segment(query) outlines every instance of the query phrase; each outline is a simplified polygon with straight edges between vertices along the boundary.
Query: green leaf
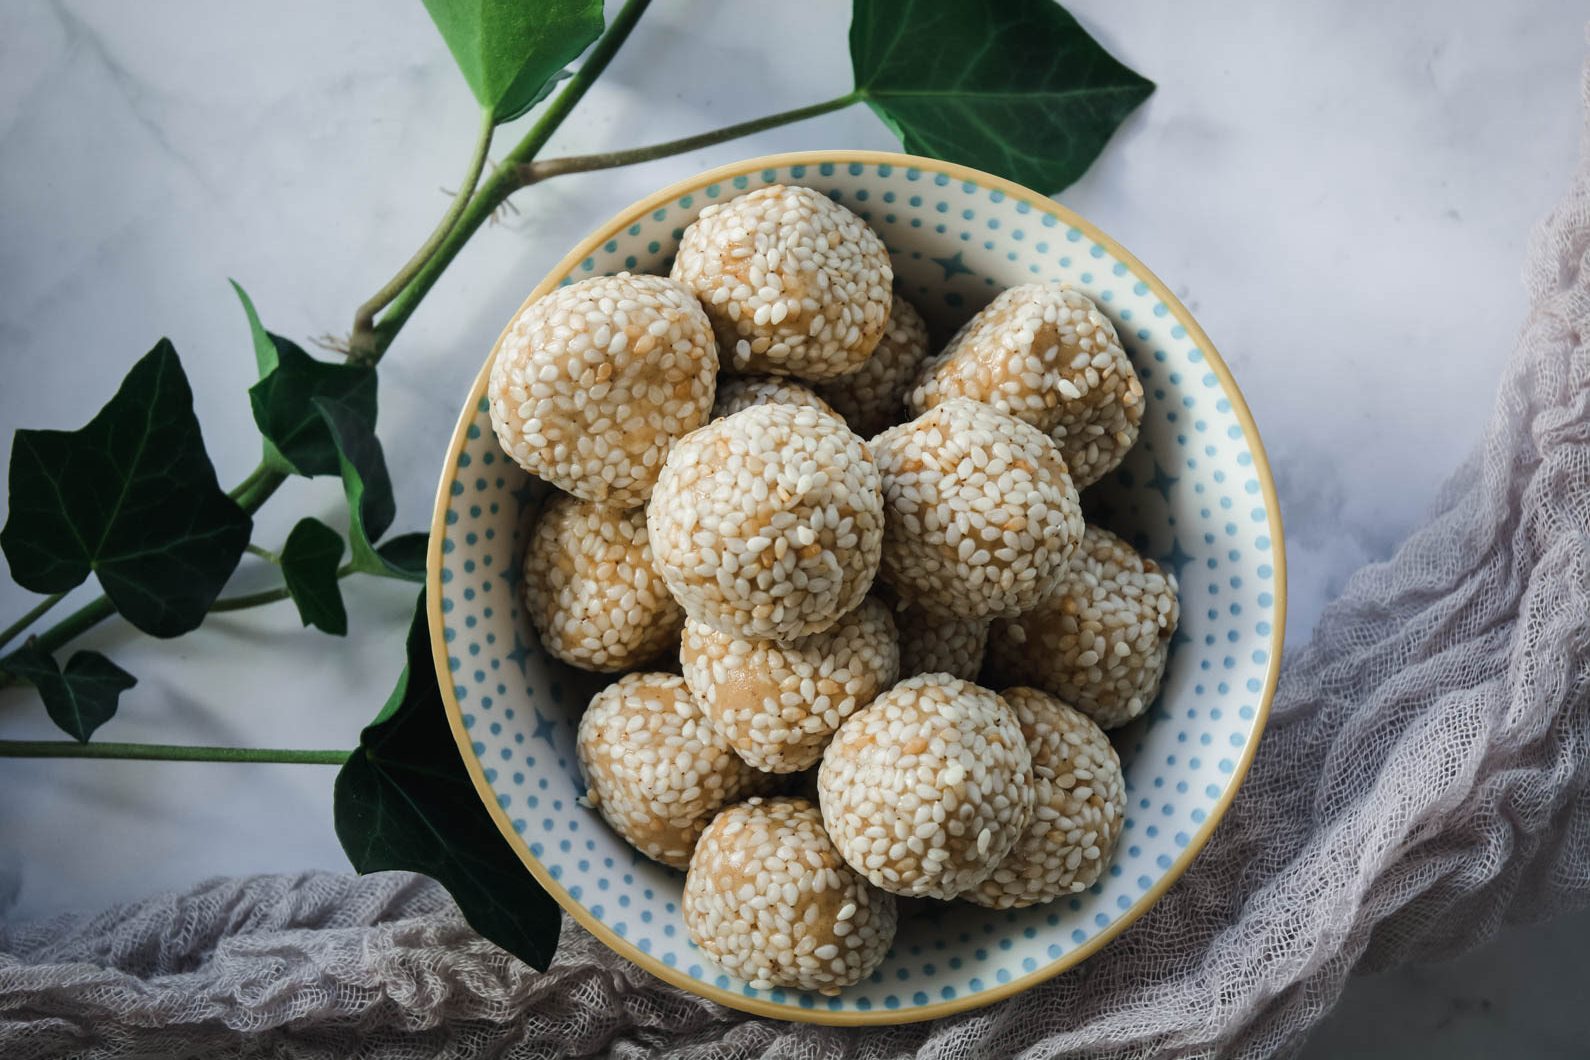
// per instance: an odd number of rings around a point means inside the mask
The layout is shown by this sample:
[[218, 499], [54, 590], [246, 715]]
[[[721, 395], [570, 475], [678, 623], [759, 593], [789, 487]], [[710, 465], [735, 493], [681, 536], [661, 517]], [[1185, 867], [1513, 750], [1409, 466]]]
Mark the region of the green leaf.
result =
[[8, 671], [32, 684], [39, 692], [49, 716], [62, 730], [80, 742], [87, 743], [92, 733], [116, 713], [120, 694], [136, 685], [136, 679], [97, 651], [79, 651], [72, 656], [63, 673], [51, 655], [29, 644], [3, 659]]
[[266, 332], [279, 363], [249, 391], [255, 422], [267, 443], [267, 461], [274, 449], [285, 463], [278, 469], [308, 477], [339, 474], [340, 467], [336, 446], [313, 401], [326, 398], [346, 405], [373, 428], [377, 412], [376, 374], [373, 368], [329, 363], [316, 360], [290, 340]]
[[407, 870], [429, 875], [447, 889], [472, 927], [485, 937], [539, 969], [546, 969], [558, 942], [559, 914], [557, 905], [540, 887], [506, 842], [471, 782], [448, 724], [434, 670], [422, 592], [408, 636], [407, 663], [390, 698], [372, 723], [362, 732], [359, 747], [338, 774], [334, 791], [334, 820], [339, 840], [356, 871]]
[[601, 33], [604, 25], [602, 0], [425, 0], [425, 5], [477, 100], [500, 124], [522, 115], [546, 94], [549, 85], [563, 67], [578, 57]]
[[900, 138], [906, 150], [984, 169], [1050, 194], [1076, 181], [1102, 149], [1117, 126], [1153, 91], [1154, 85], [1114, 59], [1063, 8], [1049, 0], [1003, 0], [999, 4], [961, 0], [854, 0], [850, 44], [857, 93]]
[[45, 595], [72, 589], [94, 572], [118, 612], [140, 630], [162, 638], [180, 635], [198, 626], [244, 552], [252, 525], [250, 517], [219, 487], [193, 409], [192, 394], [178, 357], [169, 340], [162, 339], [127, 375], [117, 392], [86, 426], [76, 431], [22, 430], [16, 432], [10, 467], [9, 517], [0, 538], [16, 584]]
[[286, 586], [297, 607], [304, 626], [312, 625], [326, 633], [341, 636], [347, 633], [347, 615], [340, 591], [338, 569], [344, 549], [342, 538], [335, 530], [314, 517], [305, 517], [293, 527], [280, 553], [280, 562]]
[[401, 572], [400, 576], [411, 581], [423, 581], [426, 568], [429, 535], [421, 532], [413, 532], [394, 537], [381, 544], [376, 550], [391, 571]]
[[399, 538], [390, 543], [390, 556], [374, 544], [390, 526], [395, 516], [395, 501], [382, 449], [370, 422], [345, 403], [317, 397], [314, 403], [336, 444], [350, 519], [349, 535], [352, 568], [360, 572], [418, 582], [424, 580], [423, 560], [417, 569], [408, 566], [413, 547]]
[[275, 345], [270, 335], [263, 326], [251, 298], [235, 280], [229, 280], [244, 309], [249, 326], [259, 375], [262, 379], [270, 374], [277, 366], [278, 360]]

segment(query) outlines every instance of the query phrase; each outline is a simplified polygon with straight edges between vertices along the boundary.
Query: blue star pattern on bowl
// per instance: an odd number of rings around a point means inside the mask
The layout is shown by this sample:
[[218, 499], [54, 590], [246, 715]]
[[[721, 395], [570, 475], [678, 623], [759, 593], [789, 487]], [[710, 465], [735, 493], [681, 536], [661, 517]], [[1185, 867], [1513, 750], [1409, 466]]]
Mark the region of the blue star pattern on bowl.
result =
[[1159, 700], [1144, 718], [1112, 735], [1126, 770], [1128, 813], [1115, 861], [1100, 882], [1082, 894], [1044, 906], [999, 912], [963, 904], [909, 903], [889, 957], [868, 980], [833, 998], [780, 989], [759, 991], [720, 972], [686, 937], [680, 910], [683, 875], [642, 858], [579, 801], [585, 790], [573, 749], [584, 702], [605, 681], [550, 660], [536, 644], [518, 599], [519, 553], [544, 489], [497, 449], [480, 378], [459, 427], [441, 485], [433, 546], [431, 608], [443, 690], [464, 757], [504, 833], [555, 896], [608, 943], [657, 974], [727, 1004], [788, 1018], [854, 1023], [889, 1023], [936, 1016], [996, 999], [1074, 963], [1138, 916], [1182, 870], [1209, 833], [1247, 767], [1273, 691], [1284, 608], [1284, 558], [1267, 466], [1240, 396], [1185, 309], [1141, 266], [1062, 208], [996, 178], [910, 156], [829, 153], [757, 160], [688, 181], [623, 214], [564, 264], [545, 286], [616, 271], [665, 272], [683, 229], [704, 206], [771, 183], [801, 183], [823, 191], [870, 222], [891, 249], [898, 291], [919, 306], [940, 340], [1006, 286], [1064, 279], [1090, 295], [1114, 321], [1148, 396], [1140, 439], [1119, 470], [1083, 494], [1087, 513], [1178, 573], [1183, 614]]

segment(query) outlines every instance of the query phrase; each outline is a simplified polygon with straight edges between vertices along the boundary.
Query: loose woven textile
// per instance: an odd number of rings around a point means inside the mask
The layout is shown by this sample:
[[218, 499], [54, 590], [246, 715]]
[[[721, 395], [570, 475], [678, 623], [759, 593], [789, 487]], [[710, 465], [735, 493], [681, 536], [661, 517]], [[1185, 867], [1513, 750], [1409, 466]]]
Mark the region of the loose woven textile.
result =
[[1388, 562], [1361, 570], [1320, 620], [1311, 645], [1289, 657], [1269, 725], [1246, 783], [1211, 842], [1181, 881], [1131, 929], [1077, 969], [993, 1007], [933, 1023], [849, 1031], [749, 1018], [666, 986], [566, 923], [555, 967], [540, 975], [473, 934], [436, 884], [398, 873], [363, 879], [331, 874], [215, 881], [94, 916], [0, 928], [0, 1055], [12, 1058], [71, 1056], [520, 1057], [560, 1056], [837, 1057], [1263, 1056], [1295, 1050], [1356, 972], [1453, 955], [1489, 939], [1505, 923], [1549, 917], [1590, 898], [1590, 160], [1584, 161], [1570, 193], [1538, 232], [1526, 272], [1531, 308], [1483, 443], [1443, 490], [1430, 518]]

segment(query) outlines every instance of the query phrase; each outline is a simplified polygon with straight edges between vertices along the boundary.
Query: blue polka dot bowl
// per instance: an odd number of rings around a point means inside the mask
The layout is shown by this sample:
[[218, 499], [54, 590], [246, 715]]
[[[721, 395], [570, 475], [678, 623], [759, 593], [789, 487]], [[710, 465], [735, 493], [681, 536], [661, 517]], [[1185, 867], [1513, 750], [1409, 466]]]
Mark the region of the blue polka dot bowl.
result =
[[998, 912], [962, 903], [908, 902], [894, 946], [877, 972], [836, 998], [784, 989], [758, 990], [721, 972], [687, 937], [681, 914], [682, 875], [641, 857], [578, 800], [584, 789], [574, 750], [578, 719], [601, 680], [549, 660], [538, 647], [518, 598], [518, 557], [527, 526], [546, 491], [500, 452], [490, 425], [483, 366], [452, 438], [439, 489], [428, 560], [429, 618], [443, 698], [465, 763], [502, 836], [566, 911], [618, 952], [663, 979], [726, 1005], [774, 1017], [838, 1024], [883, 1024], [925, 1019], [991, 1003], [1072, 967], [1127, 928], [1184, 872], [1229, 805], [1255, 751], [1275, 687], [1284, 625], [1284, 551], [1275, 491], [1254, 422], [1227, 368], [1193, 318], [1164, 284], [1117, 243], [1055, 202], [998, 177], [934, 160], [890, 153], [837, 151], [762, 157], [701, 174], [635, 204], [588, 237], [531, 292], [527, 301], [581, 277], [627, 270], [665, 274], [684, 227], [707, 205], [774, 182], [815, 187], [858, 213], [880, 233], [893, 257], [898, 291], [919, 306], [941, 339], [1005, 287], [1032, 281], [1069, 280], [1110, 315], [1143, 381], [1148, 401], [1139, 441], [1118, 471], [1084, 493], [1089, 514], [1180, 575], [1182, 613], [1160, 698], [1143, 719], [1112, 734], [1126, 771], [1127, 815], [1116, 858], [1100, 882], [1084, 893], [1043, 906]]

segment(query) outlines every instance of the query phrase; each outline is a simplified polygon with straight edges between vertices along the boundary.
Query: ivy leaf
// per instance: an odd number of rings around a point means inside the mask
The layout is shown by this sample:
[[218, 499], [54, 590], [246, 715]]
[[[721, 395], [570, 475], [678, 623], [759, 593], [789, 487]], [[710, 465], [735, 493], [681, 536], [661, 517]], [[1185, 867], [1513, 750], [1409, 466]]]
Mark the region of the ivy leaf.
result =
[[350, 518], [349, 536], [352, 568], [358, 572], [413, 581], [423, 581], [423, 560], [416, 571], [407, 565], [412, 548], [400, 538], [389, 543], [391, 557], [376, 548], [374, 543], [390, 526], [395, 516], [395, 503], [390, 479], [381, 446], [373, 431], [373, 425], [347, 404], [324, 398], [316, 398], [314, 403], [336, 445]]
[[292, 341], [267, 332], [264, 337], [271, 345], [276, 364], [249, 392], [255, 422], [267, 443], [266, 458], [269, 462], [274, 452], [282, 462], [277, 469], [307, 477], [339, 474], [340, 467], [336, 446], [313, 401], [324, 398], [345, 404], [361, 418], [373, 425], [377, 414], [376, 374], [374, 368], [326, 363], [315, 359]]
[[298, 609], [303, 624], [337, 636], [347, 633], [347, 615], [340, 591], [338, 569], [344, 549], [342, 538], [335, 530], [314, 517], [305, 517], [298, 522], [288, 536], [279, 557], [286, 586]]
[[407, 870], [429, 875], [448, 890], [473, 929], [540, 970], [547, 968], [558, 941], [559, 909], [507, 845], [473, 785], [448, 724], [435, 675], [422, 592], [408, 636], [407, 663], [391, 696], [374, 721], [362, 732], [359, 746], [338, 774], [334, 791], [334, 823], [339, 840], [356, 871]]
[[561, 69], [576, 58], [601, 34], [604, 25], [602, 1], [596, 0], [425, 0], [425, 5], [477, 100], [500, 123], [510, 121], [526, 112], [544, 96]]
[[248, 322], [259, 375], [262, 379], [268, 375], [276, 368], [278, 361], [275, 345], [270, 335], [263, 326], [251, 298], [236, 280], [229, 281], [242, 305]]
[[76, 431], [22, 430], [16, 432], [10, 467], [9, 517], [0, 537], [15, 583], [42, 595], [70, 590], [94, 572], [118, 612], [140, 630], [159, 637], [174, 637], [197, 627], [236, 566], [249, 539], [252, 519], [219, 487], [193, 409], [192, 394], [174, 347], [163, 338], [127, 375], [117, 392], [86, 426]]
[[392, 538], [381, 544], [376, 550], [390, 570], [403, 572], [401, 576], [408, 580], [423, 581], [425, 573], [429, 538], [424, 532], [412, 532]]
[[854, 0], [850, 44], [856, 91], [901, 140], [907, 151], [975, 166], [1050, 194], [1065, 187], [1084, 172], [1125, 117], [1153, 91], [1154, 85], [1110, 56], [1063, 7], [1048, 0], [1005, 0], [998, 4], [966, 0]]
[[136, 685], [137, 680], [98, 651], [79, 651], [72, 656], [63, 672], [51, 655], [29, 644], [8, 655], [3, 662], [8, 671], [32, 684], [38, 691], [48, 714], [58, 727], [81, 743], [87, 743], [92, 733], [116, 713], [120, 694]]

